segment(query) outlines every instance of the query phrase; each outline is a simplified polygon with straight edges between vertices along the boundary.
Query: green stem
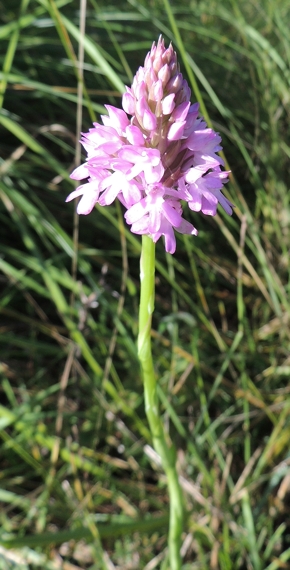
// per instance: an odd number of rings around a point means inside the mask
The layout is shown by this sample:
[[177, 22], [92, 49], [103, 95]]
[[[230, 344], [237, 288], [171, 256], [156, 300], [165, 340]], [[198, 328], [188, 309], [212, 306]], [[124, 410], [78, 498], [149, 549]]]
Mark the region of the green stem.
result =
[[168, 536], [170, 570], [181, 570], [181, 560], [180, 551], [183, 526], [183, 499], [176, 468], [176, 450], [166, 434], [159, 413], [159, 404], [151, 348], [151, 325], [154, 308], [155, 285], [154, 281], [155, 273], [155, 245], [149, 236], [142, 236], [142, 248], [140, 264], [140, 275], [141, 291], [140, 296], [139, 319], [138, 353], [143, 375], [144, 386], [145, 408], [155, 450], [161, 458], [163, 468], [166, 473], [170, 502], [169, 537]]

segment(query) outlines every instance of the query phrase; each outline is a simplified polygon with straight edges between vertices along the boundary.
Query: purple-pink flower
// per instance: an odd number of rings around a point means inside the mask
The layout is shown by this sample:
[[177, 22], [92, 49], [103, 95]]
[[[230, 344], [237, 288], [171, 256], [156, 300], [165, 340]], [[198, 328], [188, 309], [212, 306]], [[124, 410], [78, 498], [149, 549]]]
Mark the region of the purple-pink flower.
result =
[[117, 197], [126, 209], [125, 218], [133, 233], [150, 235], [154, 242], [164, 235], [166, 252], [174, 253], [176, 248], [175, 229], [178, 233], [197, 235], [197, 229], [182, 217], [182, 201], [186, 201], [191, 210], [212, 216], [216, 214], [218, 202], [230, 216], [233, 205], [221, 192], [224, 184], [228, 181], [228, 173], [221, 169], [223, 162], [217, 153], [220, 149], [221, 136], [206, 125], [205, 121], [198, 115], [199, 103], [190, 104], [191, 91], [179, 70], [176, 54], [171, 44], [166, 50], [163, 38], [159, 37], [157, 45], [153, 44], [145, 60], [144, 67], [140, 67], [135, 76], [131, 88], [127, 87], [122, 99], [123, 110], [107, 105], [108, 115], [102, 116], [103, 125], [94, 122], [94, 127], [82, 135], [81, 141], [87, 153], [87, 161], [71, 173], [71, 178], [78, 180], [89, 179], [69, 195], [66, 201], [82, 196], [77, 207], [78, 214], [89, 214], [97, 203], [102, 206], [110, 205]]

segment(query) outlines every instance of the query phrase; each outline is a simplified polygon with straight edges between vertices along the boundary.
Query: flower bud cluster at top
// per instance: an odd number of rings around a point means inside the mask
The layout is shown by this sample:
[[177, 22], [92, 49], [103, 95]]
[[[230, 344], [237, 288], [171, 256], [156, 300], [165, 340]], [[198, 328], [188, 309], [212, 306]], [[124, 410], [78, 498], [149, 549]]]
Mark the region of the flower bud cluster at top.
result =
[[94, 123], [94, 127], [82, 135], [82, 143], [87, 153], [87, 161], [76, 169], [71, 175], [72, 179], [81, 180], [88, 177], [88, 182], [80, 186], [68, 196], [67, 201], [82, 195], [77, 208], [78, 214], [87, 214], [91, 212], [95, 204], [110, 205], [117, 197], [126, 209], [125, 218], [133, 233], [150, 235], [155, 243], [163, 234], [167, 252], [174, 253], [176, 246], [174, 229], [181, 233], [197, 235], [197, 229], [182, 217], [182, 201], [186, 201], [191, 210], [212, 216], [216, 214], [218, 202], [228, 214], [232, 214], [232, 205], [221, 192], [223, 186], [228, 180], [228, 172], [222, 171], [223, 160], [216, 154], [222, 148], [220, 135], [207, 126], [203, 118], [198, 116], [199, 104], [190, 104], [190, 88], [180, 72], [176, 54], [171, 44], [166, 50], [163, 38], [159, 37], [157, 45], [153, 44], [145, 60], [144, 67], [140, 67], [135, 76], [131, 88], [127, 87], [122, 100], [123, 110], [106, 104], [108, 115], [102, 117], [103, 124]]

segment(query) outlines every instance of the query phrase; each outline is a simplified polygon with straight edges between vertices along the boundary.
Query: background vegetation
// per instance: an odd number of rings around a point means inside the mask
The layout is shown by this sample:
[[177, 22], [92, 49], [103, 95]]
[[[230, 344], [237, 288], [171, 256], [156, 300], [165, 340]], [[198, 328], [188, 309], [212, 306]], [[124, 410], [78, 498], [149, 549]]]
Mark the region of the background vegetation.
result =
[[[97, 210], [87, 217], [74, 222], [74, 204], [63, 203], [73, 184], [69, 178], [75, 159], [79, 73], [77, 65], [81, 8], [76, 0], [0, 0], [0, 98], [1, 160], [0, 164], [1, 398], [0, 569], [166, 570], [166, 534], [168, 506], [165, 479], [152, 449], [143, 407], [142, 388], [136, 354], [140, 240], [123, 225], [121, 209], [114, 206]], [[204, 113], [222, 135], [225, 155], [234, 174], [226, 192], [236, 205], [232, 219], [221, 214], [214, 219], [186, 212], [199, 230], [199, 237], [186, 239], [179, 235], [175, 256], [166, 255], [161, 241], [157, 248], [157, 294], [153, 336], [155, 361], [164, 420], [178, 448], [178, 464], [187, 507], [187, 519], [182, 550], [185, 569], [256, 570], [290, 568], [289, 492], [290, 488], [290, 435], [289, 222], [290, 6], [288, 0], [201, 0], [172, 0], [171, 9], [165, 0], [88, 1], [86, 16], [83, 115], [77, 119], [85, 132], [103, 111], [104, 102], [120, 106], [120, 95], [160, 33], [175, 44], [183, 70]]]

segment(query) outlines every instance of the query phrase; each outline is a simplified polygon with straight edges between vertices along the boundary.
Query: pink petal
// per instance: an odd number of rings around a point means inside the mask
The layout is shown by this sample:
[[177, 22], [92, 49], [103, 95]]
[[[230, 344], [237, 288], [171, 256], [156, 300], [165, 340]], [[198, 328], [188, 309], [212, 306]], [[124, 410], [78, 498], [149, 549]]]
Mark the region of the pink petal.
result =
[[158, 102], [156, 101], [161, 101], [161, 100], [163, 96], [163, 89], [162, 82], [159, 78], [156, 82], [154, 82], [150, 90], [149, 97], [149, 99]]
[[84, 191], [83, 189], [85, 185], [82, 185], [68, 195], [65, 201], [65, 202], [69, 202], [73, 200], [74, 198], [78, 197], [84, 193]]
[[220, 204], [228, 215], [232, 215], [234, 206], [220, 191], [219, 196], [219, 202]]
[[148, 109], [147, 108], [144, 112], [143, 117], [143, 125], [144, 129], [149, 131], [153, 131], [156, 129], [157, 125], [157, 119], [153, 112], [152, 112]]
[[173, 123], [170, 128], [167, 136], [168, 140], [172, 141], [181, 139], [183, 135], [185, 124], [186, 126], [186, 121], [178, 122], [180, 121]]
[[139, 202], [135, 204], [130, 208], [127, 211], [124, 216], [128, 224], [133, 224], [146, 214], [148, 210], [146, 204], [145, 199], [144, 199]]
[[128, 117], [127, 117], [126, 113], [122, 110], [110, 105], [105, 105], [105, 107], [108, 111], [112, 126], [116, 126], [117, 125], [120, 129], [124, 130], [129, 123]]
[[77, 213], [80, 214], [86, 215], [90, 213], [94, 207], [98, 200], [99, 192], [86, 192], [81, 199], [77, 207]]
[[126, 127], [126, 135], [128, 142], [134, 146], [143, 146], [144, 144], [144, 136], [140, 129], [138, 127], [130, 125]]
[[69, 195], [66, 199], [66, 202], [68, 202], [79, 196], [83, 194], [90, 194], [97, 195], [97, 199], [100, 191], [100, 180], [94, 179], [89, 182], [80, 186], [75, 190], [71, 193]]
[[176, 231], [183, 234], [196, 235], [197, 237], [198, 233], [198, 232], [196, 228], [190, 223], [182, 218], [181, 223], [178, 227], [175, 227]]
[[203, 172], [199, 168], [195, 167], [197, 168], [193, 168], [189, 169], [185, 176], [185, 178], [186, 182], [190, 183], [194, 183], [201, 177]]
[[161, 224], [161, 213], [159, 208], [154, 206], [150, 209], [149, 213], [148, 228], [149, 233], [153, 233], [158, 232], [159, 229]]
[[147, 184], [152, 184], [160, 182], [161, 179], [164, 173], [164, 168], [160, 162], [156, 167], [152, 167], [149, 165], [146, 167], [144, 167], [144, 174], [145, 180]]
[[174, 233], [174, 232], [170, 226], [165, 234], [165, 248], [167, 253], [174, 254], [176, 249], [176, 239]]
[[188, 188], [189, 192], [188, 197], [188, 202], [190, 209], [197, 212], [201, 210], [202, 202], [202, 195], [200, 191], [197, 186], [192, 185]]
[[138, 101], [141, 100], [147, 101], [146, 100], [146, 85], [144, 80], [139, 80], [136, 86], [135, 91], [135, 95]]
[[88, 177], [89, 175], [87, 164], [86, 163], [79, 166], [71, 173], [70, 177], [75, 180], [81, 180]]
[[166, 87], [167, 87], [168, 92], [172, 93], [177, 93], [180, 89], [182, 84], [183, 78], [181, 73], [179, 73], [169, 80]]
[[180, 225], [181, 221], [181, 217], [180, 213], [176, 211], [176, 209], [171, 206], [168, 202], [164, 201], [163, 205], [162, 206], [162, 210], [164, 214], [167, 219], [174, 227], [178, 227]]
[[135, 110], [135, 101], [133, 96], [131, 92], [128, 87], [126, 87], [127, 91], [127, 92], [123, 94], [122, 99], [122, 105], [125, 112], [131, 115], [133, 115]]
[[188, 101], [186, 101], [182, 103], [175, 108], [172, 114], [172, 119], [174, 119], [176, 121], [185, 121], [185, 120], [187, 117], [189, 110], [190, 106], [190, 102]]
[[215, 203], [204, 196], [202, 198], [202, 205], [201, 210], [205, 215], [209, 215], [212, 216], [216, 215], [218, 201]]
[[175, 101], [174, 103], [175, 95], [176, 94], [172, 93], [168, 95], [162, 100], [162, 111], [164, 115], [168, 115], [172, 113], [175, 107]]
[[170, 78], [170, 72], [168, 64], [163, 65], [161, 68], [158, 72], [158, 78], [163, 82], [161, 83], [165, 86], [168, 82]]

